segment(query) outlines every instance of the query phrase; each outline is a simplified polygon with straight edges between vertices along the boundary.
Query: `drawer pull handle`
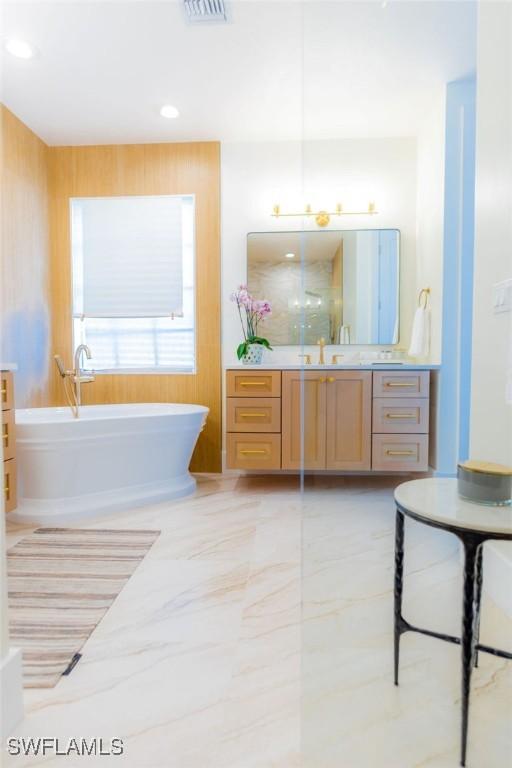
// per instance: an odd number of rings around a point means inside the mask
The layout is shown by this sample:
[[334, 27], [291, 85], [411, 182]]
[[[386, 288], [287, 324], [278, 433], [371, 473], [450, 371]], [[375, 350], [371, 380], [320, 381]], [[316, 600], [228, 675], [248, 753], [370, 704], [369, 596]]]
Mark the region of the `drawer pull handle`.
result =
[[330, 383], [333, 383], [335, 380], [335, 378], [333, 377], [328, 377], [327, 381]]
[[9, 476], [7, 474], [6, 479], [4, 486], [4, 495], [5, 501], [9, 501], [10, 497], [10, 493], [9, 478], [8, 480]]
[[240, 382], [240, 386], [267, 386], [267, 382], [249, 381], [245, 382]]
[[3, 443], [4, 447], [7, 447], [9, 442], [8, 425], [9, 424], [4, 424], [2, 425], [3, 437]]
[[386, 454], [390, 456], [405, 456], [416, 455], [416, 451], [410, 450], [386, 450]]
[[242, 449], [244, 450], [240, 450], [240, 453], [245, 455], [250, 454], [256, 454], [260, 455], [268, 453], [266, 452], [268, 451], [261, 449], [262, 450], [252, 449]]
[[260, 417], [264, 417], [267, 415], [263, 412], [255, 412], [253, 413], [241, 413], [239, 417], [246, 418]]
[[402, 388], [417, 387], [417, 382], [386, 382], [385, 385], [387, 387]]
[[321, 377], [317, 380], [321, 383], [325, 383], [326, 379], [326, 377]]
[[412, 413], [387, 413], [385, 418], [392, 419], [401, 419], [414, 418], [416, 414]]
[[7, 399], [7, 385], [3, 386], [2, 385], [1, 392], [2, 400], [5, 402]]

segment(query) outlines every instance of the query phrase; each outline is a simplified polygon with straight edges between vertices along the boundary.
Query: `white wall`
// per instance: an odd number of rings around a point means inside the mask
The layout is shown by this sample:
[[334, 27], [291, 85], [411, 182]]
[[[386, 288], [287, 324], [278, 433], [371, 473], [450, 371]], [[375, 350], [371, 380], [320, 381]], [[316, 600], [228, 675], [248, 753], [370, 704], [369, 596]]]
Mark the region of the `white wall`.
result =
[[445, 122], [446, 94], [443, 86], [425, 113], [421, 129], [418, 136], [417, 169], [417, 240], [416, 244], [417, 262], [417, 290], [428, 286], [431, 290], [429, 299], [431, 310], [431, 342], [430, 357], [433, 362], [441, 362], [442, 336], [443, 247], [444, 197], [445, 153]]
[[[401, 230], [401, 323], [400, 346], [407, 350], [416, 298], [416, 140], [412, 138], [390, 139], [355, 139], [309, 142], [223, 143], [222, 148], [222, 281], [223, 363], [227, 366], [236, 362], [235, 350], [241, 338], [237, 315], [228, 296], [238, 284], [246, 281], [246, 234], [252, 231], [275, 231], [287, 229], [317, 228], [309, 220], [305, 227], [303, 219], [274, 219], [270, 215], [274, 204], [280, 203], [283, 210], [301, 210], [306, 202], [315, 209], [333, 206], [339, 201], [346, 207], [365, 205], [374, 199], [380, 212], [376, 217], [353, 217], [333, 218], [328, 228], [397, 228]], [[279, 347], [279, 359], [297, 360], [298, 348]]]
[[[512, 397], [510, 391], [512, 376], [512, 313], [494, 314], [492, 306], [492, 287], [495, 283], [512, 277], [512, 5], [507, 3], [482, 2], [479, 7], [478, 45], [475, 232], [475, 253], [471, 432], [471, 456], [512, 465]], [[486, 572], [487, 588], [496, 602], [512, 616], [512, 592], [510, 588], [512, 568], [512, 543], [490, 544], [486, 555]]]
[[471, 456], [512, 465], [512, 402], [506, 402], [507, 382], [512, 370], [512, 313], [494, 313], [492, 303], [492, 284], [512, 277], [512, 5], [507, 3], [480, 2], [478, 44], [476, 166], [475, 245], [471, 438]]

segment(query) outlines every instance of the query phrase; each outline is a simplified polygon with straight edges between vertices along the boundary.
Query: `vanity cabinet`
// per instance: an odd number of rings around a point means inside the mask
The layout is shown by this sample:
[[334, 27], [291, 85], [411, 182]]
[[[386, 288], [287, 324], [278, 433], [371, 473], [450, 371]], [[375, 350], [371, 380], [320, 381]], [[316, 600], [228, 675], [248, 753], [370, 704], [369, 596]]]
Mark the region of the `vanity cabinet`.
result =
[[266, 371], [256, 372], [253, 370], [247, 371], [229, 370], [227, 373], [227, 393], [228, 397], [252, 397], [257, 394], [260, 397], [281, 397], [281, 371]]
[[17, 500], [17, 479], [15, 445], [14, 390], [13, 374], [9, 371], [1, 371], [1, 407], [3, 458], [3, 481], [5, 512], [9, 512], [16, 508]]
[[[320, 372], [283, 371], [282, 404], [283, 431], [282, 436], [282, 469], [300, 469], [302, 465], [306, 470], [369, 470], [371, 466], [371, 371], [329, 371], [327, 376]], [[302, 427], [304, 431], [304, 461], [301, 456], [301, 439]], [[302, 378], [304, 382], [304, 406], [301, 402]]]
[[236, 469], [277, 470], [281, 468], [281, 371], [229, 370], [226, 378], [227, 402], [226, 408], [227, 432], [226, 448], [227, 454], [227, 467]]
[[373, 396], [377, 398], [385, 397], [416, 398], [429, 398], [429, 391], [430, 371], [394, 371], [382, 371], [374, 372], [373, 377]]
[[426, 370], [401, 370], [321, 369], [305, 370], [297, 368], [292, 370], [271, 370], [240, 369], [226, 371], [227, 468], [252, 470], [319, 471], [337, 471], [422, 472], [428, 470], [430, 372]]
[[335, 470], [369, 470], [371, 466], [371, 441], [370, 437], [372, 416], [372, 371], [340, 371], [327, 378], [327, 399], [326, 420], [327, 446], [326, 469]]
[[430, 371], [382, 371], [374, 373], [373, 390], [372, 464], [372, 469], [380, 471], [412, 471], [419, 472], [428, 470], [429, 397], [430, 383]]
[[[292, 371], [283, 371], [282, 402], [282, 469], [299, 470], [303, 465], [309, 469], [325, 469], [326, 455], [326, 377], [319, 371], [303, 372], [296, 370]], [[302, 458], [302, 433], [304, 425], [304, 436], [303, 445], [304, 454]]]
[[229, 397], [227, 401], [227, 432], [250, 432], [281, 433], [281, 403], [279, 398], [245, 398]]
[[247, 433], [242, 434], [228, 433], [227, 438], [227, 445], [228, 467], [237, 469], [274, 470], [281, 468], [281, 434]]

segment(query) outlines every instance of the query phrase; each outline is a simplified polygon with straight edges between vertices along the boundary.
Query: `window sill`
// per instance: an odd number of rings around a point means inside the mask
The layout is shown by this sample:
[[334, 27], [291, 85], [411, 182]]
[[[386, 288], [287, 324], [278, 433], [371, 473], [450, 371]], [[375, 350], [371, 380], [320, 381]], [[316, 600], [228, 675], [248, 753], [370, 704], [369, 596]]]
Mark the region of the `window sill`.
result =
[[126, 369], [109, 369], [93, 370], [82, 369], [85, 373], [89, 373], [94, 376], [109, 375], [197, 375], [197, 369], [187, 369], [165, 368], [159, 368], [147, 369], [143, 368], [139, 369], [130, 368]]

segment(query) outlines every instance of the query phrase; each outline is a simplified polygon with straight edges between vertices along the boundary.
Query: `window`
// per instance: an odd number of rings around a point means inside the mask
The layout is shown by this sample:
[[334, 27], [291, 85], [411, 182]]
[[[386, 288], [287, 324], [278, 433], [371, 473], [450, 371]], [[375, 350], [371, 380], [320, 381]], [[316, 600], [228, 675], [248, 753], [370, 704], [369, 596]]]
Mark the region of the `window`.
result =
[[71, 199], [71, 223], [73, 290], [73, 334], [75, 347], [81, 343], [89, 345], [94, 359], [86, 363], [96, 371], [105, 373], [156, 372], [190, 373], [195, 371], [195, 295], [194, 196], [143, 196]]

